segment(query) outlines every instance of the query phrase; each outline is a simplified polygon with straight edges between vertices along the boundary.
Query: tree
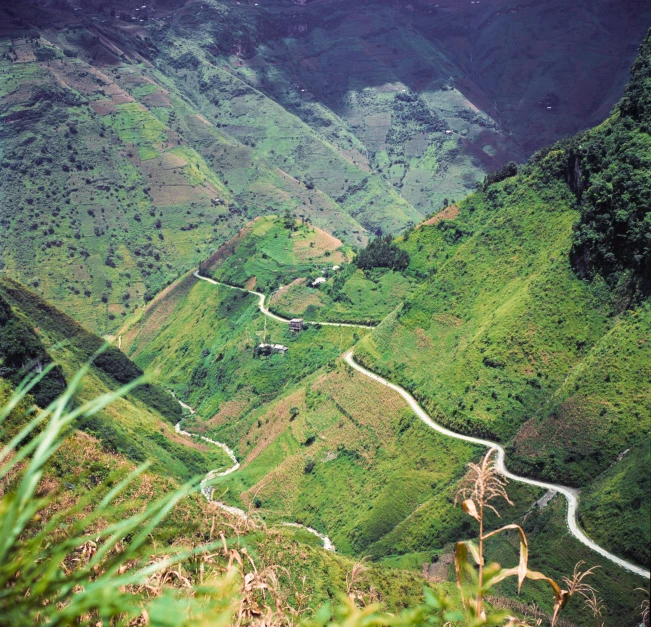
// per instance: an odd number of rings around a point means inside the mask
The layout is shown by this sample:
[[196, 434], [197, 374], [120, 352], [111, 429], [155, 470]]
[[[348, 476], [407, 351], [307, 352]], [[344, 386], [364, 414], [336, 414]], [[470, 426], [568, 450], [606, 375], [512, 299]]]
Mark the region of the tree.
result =
[[288, 229], [293, 231], [295, 226], [295, 216], [286, 208], [283, 218], [284, 228]]
[[355, 265], [361, 269], [386, 268], [398, 271], [404, 270], [409, 265], [410, 257], [408, 253], [397, 246], [393, 241], [391, 234], [384, 237], [379, 237], [371, 241], [366, 248], [361, 251], [355, 260]]

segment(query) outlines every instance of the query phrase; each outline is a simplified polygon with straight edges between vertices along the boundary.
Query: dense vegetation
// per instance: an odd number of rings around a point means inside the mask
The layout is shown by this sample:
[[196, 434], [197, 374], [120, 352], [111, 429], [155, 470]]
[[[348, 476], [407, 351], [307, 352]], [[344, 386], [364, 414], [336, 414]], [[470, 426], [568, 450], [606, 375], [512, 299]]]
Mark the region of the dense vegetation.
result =
[[[31, 372], [41, 371], [46, 367], [51, 364], [52, 360], [39, 338], [32, 328], [18, 317], [9, 304], [0, 293], [0, 378], [6, 379], [16, 385]], [[38, 383], [31, 391], [38, 405], [45, 406], [59, 396], [65, 387], [65, 380], [60, 367], [54, 367]]]
[[376, 268], [387, 268], [392, 270], [399, 271], [406, 269], [409, 264], [410, 258], [408, 253], [403, 249], [398, 248], [394, 242], [391, 235], [387, 235], [373, 239], [366, 247], [359, 252], [355, 259], [355, 265], [360, 268], [370, 270]]
[[[241, 624], [254, 624], [264, 610], [268, 623], [289, 625], [343, 592], [353, 592], [360, 603], [381, 600], [385, 609], [394, 612], [423, 604], [422, 582], [415, 573], [377, 567], [359, 569], [353, 561], [303, 544], [305, 533], [265, 527], [257, 517], [243, 520], [207, 502], [196, 490], [196, 480], [180, 486], [171, 478], [136, 467], [119, 455], [104, 453], [95, 439], [69, 430], [78, 417], [89, 419], [127, 392], [126, 387], [90, 400], [75, 409], [70, 404], [84, 378], [84, 371], [76, 373], [69, 388], [47, 408], [33, 417], [31, 391], [36, 380], [32, 379], [13, 393], [0, 389], [0, 423], [25, 428], [10, 444], [4, 431], [1, 440], [11, 454], [3, 456], [0, 467], [0, 524], [10, 531], [2, 535], [0, 574], [1, 625], [21, 626], [50, 623], [68, 625], [124, 624], [128, 621], [174, 627], [226, 620], [238, 613]], [[453, 592], [445, 607], [457, 601], [452, 586], [444, 585], [437, 590], [442, 597]], [[404, 617], [405, 627], [412, 623], [411, 612]], [[357, 607], [341, 608], [355, 616]], [[427, 611], [436, 615], [439, 606], [432, 606]]]
[[[68, 407], [80, 407], [105, 393], [116, 402], [76, 416], [77, 433], [47, 465], [47, 493], [78, 510], [63, 510], [61, 532], [68, 533], [67, 517], [100, 500], [116, 482], [110, 466], [152, 461], [152, 471], [131, 494], [135, 507], [158, 511], [155, 497], [174, 493], [174, 483], [232, 464], [219, 447], [174, 432], [175, 424], [231, 446], [242, 465], [215, 483], [222, 500], [256, 513], [244, 523], [193, 496], [153, 538], [156, 547], [195, 545], [235, 528], [238, 543], [223, 540], [216, 560], [190, 559], [168, 577], [194, 585], [205, 571], [239, 576], [223, 564], [245, 561], [253, 588], [249, 618], [277, 610], [290, 624], [345, 589], [351, 600], [334, 621], [402, 624], [464, 621], [449, 563], [459, 539], [469, 548], [478, 530], [454, 500], [478, 448], [436, 434], [420, 423], [392, 390], [362, 379], [338, 358], [352, 346], [365, 365], [409, 389], [436, 420], [460, 432], [489, 436], [505, 443], [511, 469], [581, 488], [580, 522], [593, 539], [630, 560], [649, 565], [651, 489], [648, 438], [651, 425], [649, 277], [651, 273], [651, 39], [645, 40], [623, 100], [601, 126], [541, 150], [523, 167], [510, 160], [579, 127], [620, 89], [611, 54], [599, 58], [600, 77], [615, 75], [610, 92], [586, 105], [548, 91], [548, 83], [565, 85], [572, 72], [531, 85], [517, 116], [504, 103], [531, 66], [500, 60], [494, 44], [508, 27], [538, 47], [537, 31], [549, 36], [544, 18], [561, 0], [501, 12], [496, 5], [472, 35], [478, 49], [458, 60], [468, 7], [438, 11], [420, 4], [274, 1], [244, 6], [215, 0], [190, 7], [142, 10], [143, 22], [134, 20], [127, 5], [100, 17], [90, 0], [81, 19], [63, 6], [0, 8], [0, 56], [1, 228], [11, 236], [0, 242], [0, 267], [30, 285], [0, 280], [0, 399], [7, 399], [26, 373], [48, 370], [31, 392], [40, 407], [55, 399], [82, 366], [93, 360]], [[633, 624], [639, 599], [631, 591], [639, 583], [568, 536], [563, 501], [519, 485], [505, 522], [520, 525], [529, 538], [530, 566], [560, 581], [580, 559], [603, 566], [593, 577], [608, 607], [605, 624]], [[574, 12], [572, 64], [593, 67], [580, 44], [594, 27], [613, 33], [611, 50], [622, 50], [643, 15], [619, 6], [614, 26], [603, 19], [604, 7], [578, 0], [565, 10]], [[518, 606], [516, 580], [506, 579], [491, 600], [470, 586], [460, 591], [474, 609], [509, 604], [540, 618], [557, 604], [544, 582], [527, 582]], [[29, 595], [29, 575], [47, 568], [38, 534], [42, 519], [34, 519], [19, 549], [33, 558], [33, 568], [0, 566], [15, 617]], [[267, 295], [269, 308], [285, 317], [378, 324], [375, 330], [312, 324], [297, 333], [259, 313], [257, 296], [198, 280], [186, 271], [197, 268], [206, 276]], [[129, 558], [147, 534], [130, 534], [130, 501], [107, 517]], [[503, 565], [519, 562], [516, 536], [505, 532], [477, 550]], [[46, 614], [69, 602], [46, 577], [34, 601]], [[338, 556], [316, 550], [319, 540], [305, 531], [278, 530], [286, 520], [309, 525], [333, 538]], [[470, 104], [461, 92], [494, 96], [499, 123]], [[453, 600], [421, 595], [423, 563]], [[19, 479], [0, 473], [1, 516], [7, 516]], [[86, 553], [66, 562], [52, 549], [65, 580], [84, 559], [98, 547], [83, 540]], [[353, 563], [341, 555], [373, 560], [362, 587], [356, 587]], [[151, 607], [151, 623], [172, 618], [168, 597], [157, 597]], [[100, 575], [86, 588], [109, 587], [112, 603], [102, 621], [126, 599]], [[376, 599], [393, 612], [412, 605], [412, 612], [389, 620], [366, 606]], [[120, 394], [117, 388], [136, 382], [145, 371], [157, 381]], [[86, 329], [117, 335], [120, 351]], [[257, 350], [269, 341], [287, 347], [286, 354]], [[189, 416], [162, 385], [198, 410]], [[12, 414], [3, 441], [25, 423]], [[584, 624], [577, 602], [567, 607], [568, 618]], [[76, 316], [75, 321], [29, 289], [37, 291]], [[265, 608], [259, 591], [265, 588], [276, 609]], [[322, 627], [331, 617], [326, 608], [314, 621]], [[471, 189], [479, 191], [461, 202], [447, 202]], [[498, 93], [482, 82], [500, 76]]]
[[614, 286], [621, 284], [621, 288], [629, 292], [638, 290], [645, 295], [651, 293], [651, 168], [651, 145], [649, 137], [651, 126], [651, 36], [647, 36], [641, 47], [639, 56], [632, 68], [631, 79], [622, 101], [616, 109], [612, 118], [599, 128], [579, 136], [562, 148], [567, 156], [568, 178], [580, 202], [580, 218], [575, 227], [572, 255], [574, 264], [580, 274], [591, 277], [600, 274]]
[[488, 174], [484, 179], [481, 187], [485, 190], [493, 184], [514, 176], [518, 174], [518, 167], [516, 163], [512, 161], [510, 161], [501, 168]]
[[[437, 419], [458, 431], [489, 436], [509, 445], [510, 463], [521, 472], [579, 486], [592, 486], [593, 479], [612, 465], [629, 448], [637, 450], [649, 440], [651, 400], [647, 378], [651, 362], [649, 306], [644, 300], [648, 251], [649, 190], [651, 185], [649, 123], [645, 107], [631, 107], [626, 98], [607, 121], [597, 128], [539, 153], [514, 176], [495, 181], [459, 204], [456, 213], [448, 212], [397, 241], [411, 256], [405, 272], [425, 280], [397, 313], [361, 342], [358, 353], [368, 366], [410, 389]], [[640, 508], [640, 516], [620, 517], [618, 530], [630, 543], [615, 542], [613, 534], [601, 534], [607, 546], [648, 564], [648, 553], [636, 547], [651, 541], [651, 528], [636, 521], [648, 519], [648, 468], [624, 461], [617, 472], [636, 494], [646, 489], [646, 498], [619, 495]], [[591, 488], [588, 519], [604, 521], [618, 497], [602, 483]], [[648, 89], [649, 39], [641, 49], [626, 96]], [[579, 240], [585, 253], [588, 266], [576, 260]], [[607, 191], [599, 210], [594, 209], [599, 188]], [[597, 230], [586, 239], [580, 239], [590, 226]], [[630, 299], [637, 287], [637, 302]]]

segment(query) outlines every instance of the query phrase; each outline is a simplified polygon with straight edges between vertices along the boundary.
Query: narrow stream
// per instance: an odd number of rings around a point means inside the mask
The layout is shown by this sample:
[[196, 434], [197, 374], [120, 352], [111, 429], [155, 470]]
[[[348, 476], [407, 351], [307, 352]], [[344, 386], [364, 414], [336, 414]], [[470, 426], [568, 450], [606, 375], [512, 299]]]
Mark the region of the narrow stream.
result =
[[[202, 493], [208, 501], [215, 503], [218, 507], [240, 518], [247, 519], [248, 515], [244, 510], [213, 499], [213, 495], [214, 487], [207, 485], [213, 479], [231, 474], [240, 468], [240, 464], [233, 450], [224, 443], [216, 441], [206, 437], [191, 433], [182, 429], [180, 420], [175, 426], [176, 433], [189, 437], [197, 437], [204, 441], [219, 447], [229, 456], [234, 465], [226, 470], [222, 471], [215, 470], [209, 471], [199, 485]], [[298, 523], [284, 522], [281, 525], [289, 527], [300, 528], [318, 537], [322, 542], [324, 550], [335, 551], [335, 546], [328, 536], [320, 533], [314, 529]], [[179, 399], [172, 390], [168, 390], [182, 408], [186, 409], [190, 414], [195, 415], [196, 411], [191, 407]]]

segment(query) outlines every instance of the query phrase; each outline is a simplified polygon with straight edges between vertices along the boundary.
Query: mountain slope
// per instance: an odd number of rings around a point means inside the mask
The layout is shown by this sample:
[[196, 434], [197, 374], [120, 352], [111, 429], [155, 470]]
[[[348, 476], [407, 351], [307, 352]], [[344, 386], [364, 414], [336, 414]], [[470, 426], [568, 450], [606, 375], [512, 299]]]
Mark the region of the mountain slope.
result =
[[[245, 220], [271, 210], [292, 210], [310, 217], [313, 222], [364, 241], [364, 229], [322, 192], [304, 187], [295, 179], [251, 153], [250, 149], [216, 129], [176, 94], [157, 84], [144, 69], [125, 61], [120, 51], [110, 52], [99, 37], [87, 29], [70, 29], [58, 32], [51, 43], [35, 31], [24, 31], [3, 40], [1, 93], [3, 128], [2, 226], [11, 235], [0, 242], [0, 253], [4, 271], [33, 287], [91, 329], [104, 333], [114, 330], [127, 314], [228, 238]], [[95, 55], [94, 66], [86, 57], [99, 47], [107, 56]], [[219, 160], [217, 172], [210, 162]]]
[[[94, 331], [111, 334], [129, 314], [258, 215], [290, 209], [349, 244], [365, 245], [368, 232], [399, 232], [472, 189], [485, 173], [512, 158], [521, 160], [541, 144], [603, 118], [620, 93], [648, 8], [634, 3], [576, 2], [569, 20], [556, 1], [542, 5], [503, 0], [475, 4], [371, 2], [353, 6], [338, 0], [298, 5], [285, 1], [257, 6], [211, 1], [200, 3], [151, 5], [145, 12], [136, 2], [84, 3], [83, 7], [51, 2], [3, 7], [0, 100], [3, 181], [0, 220], [10, 236], [0, 243], [0, 261], [5, 272], [33, 288]], [[508, 36], [516, 51], [508, 54], [491, 44]], [[598, 36], [605, 43], [597, 52], [591, 42]], [[600, 79], [577, 82], [577, 75]]]
[[[605, 1], [525, 3], [509, 0], [461, 4], [453, 1], [371, 2], [353, 4], [336, 0], [298, 3], [275, 0], [250, 6], [207, 1], [196, 14], [189, 10], [168, 13], [150, 31], [166, 62], [182, 67], [190, 86], [194, 75], [205, 76], [202, 66], [205, 57], [296, 114], [342, 152], [378, 171], [420, 214], [428, 214], [447, 199], [465, 195], [485, 171], [496, 169], [510, 159], [523, 160], [537, 149], [565, 135], [601, 122], [621, 94], [637, 43], [642, 39], [650, 15], [648, 6], [634, 0], [613, 5]], [[209, 111], [233, 125], [227, 103], [219, 96]], [[253, 126], [244, 131], [256, 143], [270, 137], [264, 126]], [[290, 159], [293, 167], [307, 167]], [[508, 40], [508, 47], [494, 44]]]
[[[37, 388], [35, 398], [43, 403], [49, 402], [65, 387], [65, 383], [100, 350], [104, 343], [101, 339], [86, 331], [77, 323], [16, 282], [3, 278], [0, 282], [0, 308], [10, 314], [0, 317], [0, 363], [3, 369], [3, 383], [12, 385], [32, 369], [53, 361], [57, 363], [56, 376]], [[186, 479], [221, 466], [228, 466], [230, 460], [220, 450], [187, 440], [175, 433], [174, 426], [182, 417], [181, 409], [168, 393], [157, 385], [149, 384], [137, 388], [90, 419], [80, 423], [78, 427], [100, 439], [105, 447], [137, 462], [152, 461], [154, 470], [167, 472], [178, 478]], [[78, 401], [87, 400], [116, 389], [141, 375], [142, 371], [115, 347], [108, 347], [96, 357], [77, 396]], [[8, 379], [5, 368], [20, 361], [24, 367]], [[38, 343], [40, 355], [34, 355], [33, 347]], [[37, 361], [33, 366], [29, 362], [36, 357]]]
[[[396, 393], [350, 370], [343, 362], [329, 359], [322, 367], [295, 369], [306, 353], [307, 345], [317, 342], [329, 351], [328, 338], [303, 331], [298, 341], [289, 341], [289, 353], [252, 360], [254, 337], [265, 329], [254, 297], [189, 276], [152, 302], [145, 316], [123, 335], [123, 347], [133, 351], [135, 360], [178, 391], [199, 410], [183, 424], [186, 429], [229, 444], [242, 464], [238, 471], [220, 479], [216, 486], [225, 502], [258, 511], [269, 523], [288, 519], [314, 527], [331, 538], [340, 553], [370, 555], [381, 563], [413, 568], [448, 557], [454, 541], [469, 534], [467, 519], [453, 502], [465, 461], [479, 455], [473, 448], [430, 431], [415, 417]], [[518, 507], [501, 511], [507, 521], [526, 521], [530, 537], [532, 566], [561, 577], [577, 559], [604, 566], [593, 583], [605, 593], [612, 617], [632, 616], [634, 601], [630, 591], [638, 579], [603, 560], [566, 534], [564, 502], [558, 498], [550, 507], [533, 505], [542, 492], [514, 486], [508, 488]], [[495, 547], [492, 557], [505, 564], [515, 559], [509, 539]], [[524, 598], [548, 608], [545, 589], [534, 587]], [[273, 320], [267, 320], [267, 330], [275, 341], [289, 338]], [[578, 606], [567, 610], [579, 620]], [[513, 589], [499, 593], [516, 596]]]
[[[627, 93], [640, 95], [640, 107], [631, 106], [628, 96], [603, 125], [541, 152], [515, 176], [488, 185], [459, 204], [455, 217], [418, 229], [402, 245], [409, 251], [430, 241], [430, 253], [416, 251], [408, 272], [433, 274], [410, 298], [394, 320], [385, 323], [361, 343], [357, 354], [371, 368], [409, 388], [438, 420], [459, 431], [492, 436], [509, 445], [510, 463], [522, 472], [592, 489], [586, 520], [603, 520], [614, 496], [603, 487], [590, 487], [593, 478], [611, 466], [626, 449], [647, 446], [650, 428], [651, 402], [648, 383], [650, 323], [646, 272], [649, 226], [648, 192], [650, 177], [647, 109], [649, 40], [643, 44]], [[619, 480], [648, 491], [648, 467], [623, 462]], [[648, 564], [649, 553], [635, 543], [615, 542], [613, 533], [606, 539], [629, 557]], [[635, 518], [622, 523], [619, 532], [648, 541], [651, 533], [648, 524], [639, 529]], [[617, 169], [627, 174], [627, 195], [621, 196], [618, 179], [610, 177]], [[629, 240], [624, 252], [612, 230]]]

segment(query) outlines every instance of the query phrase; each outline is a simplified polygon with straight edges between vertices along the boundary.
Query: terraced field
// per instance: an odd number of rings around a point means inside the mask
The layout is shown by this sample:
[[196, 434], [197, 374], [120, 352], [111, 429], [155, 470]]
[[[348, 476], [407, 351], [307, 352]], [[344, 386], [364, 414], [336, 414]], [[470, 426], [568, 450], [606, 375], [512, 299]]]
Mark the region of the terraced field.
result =
[[[2, 225], [11, 235], [0, 247], [3, 269], [101, 334], [113, 333], [125, 318], [181, 274], [197, 264], [256, 216], [291, 210], [349, 245], [364, 246], [369, 234], [400, 232], [471, 191], [486, 173], [512, 158], [521, 160], [543, 144], [603, 118], [620, 93], [643, 28], [644, 15], [633, 1], [620, 4], [616, 13], [608, 2], [574, 2], [571, 19], [558, 20], [558, 3], [522, 6], [510, 0], [468, 5], [416, 1], [403, 8], [384, 3], [356, 7], [336, 0], [297, 6], [283, 1], [252, 6], [213, 1], [197, 12], [190, 6], [150, 8], [139, 22], [133, 3], [124, 2], [114, 17], [92, 1], [81, 11], [21, 5], [3, 10], [0, 38], [3, 194]], [[507, 57], [489, 44], [510, 34], [516, 53]], [[297, 307], [331, 309], [333, 305], [295, 298]], [[363, 285], [357, 315], [370, 320]], [[592, 44], [597, 30], [604, 45], [596, 52]], [[394, 291], [394, 280], [386, 280], [381, 289]]]

